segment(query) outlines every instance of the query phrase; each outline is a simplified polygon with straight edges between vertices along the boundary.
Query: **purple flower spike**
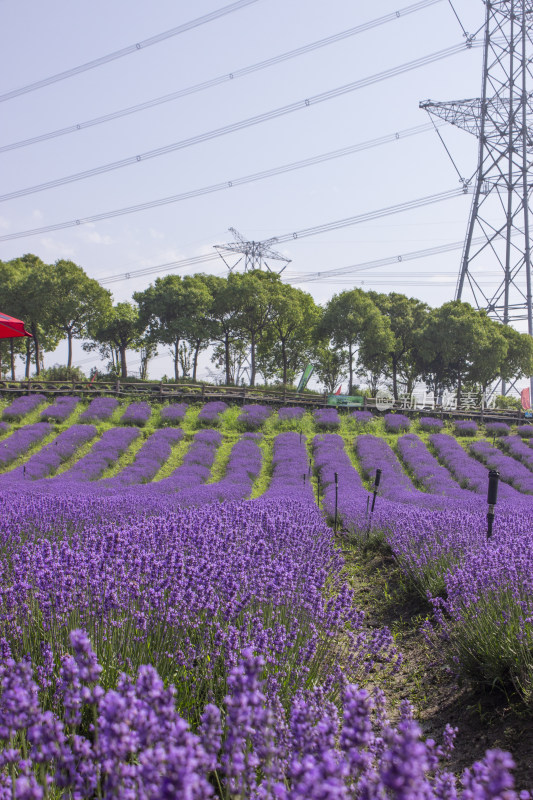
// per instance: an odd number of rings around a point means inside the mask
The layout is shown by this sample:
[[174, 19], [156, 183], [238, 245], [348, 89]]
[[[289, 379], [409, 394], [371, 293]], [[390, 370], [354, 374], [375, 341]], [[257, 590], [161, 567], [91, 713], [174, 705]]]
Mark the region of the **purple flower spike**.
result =
[[108, 397], [98, 397], [93, 399], [86, 410], [80, 415], [79, 420], [81, 422], [97, 422], [107, 420], [111, 417], [113, 413], [118, 406], [118, 401], [116, 398]]
[[173, 404], [163, 407], [160, 414], [162, 424], [171, 425], [177, 425], [182, 422], [188, 407], [186, 403], [181, 403], [177, 404]]
[[432, 417], [422, 417], [419, 419], [419, 423], [421, 430], [432, 433], [440, 432], [444, 426], [444, 423], [441, 419]]
[[243, 428], [250, 431], [257, 430], [266, 420], [272, 414], [272, 409], [259, 405], [244, 405], [238, 418], [237, 419], [237, 423]]
[[60, 423], [65, 421], [73, 412], [76, 406], [80, 401], [81, 397], [69, 396], [59, 396], [51, 406], [43, 411], [40, 416], [43, 420], [56, 422]]
[[318, 409], [314, 411], [313, 416], [317, 427], [323, 430], [336, 430], [340, 424], [340, 418], [336, 408], [327, 408], [323, 409]]
[[454, 424], [454, 431], [456, 436], [475, 436], [478, 430], [478, 427], [475, 421], [471, 420], [457, 420]]
[[200, 411], [197, 419], [199, 424], [208, 426], [213, 425], [217, 425], [221, 422], [220, 417], [228, 407], [227, 404], [222, 401], [207, 402]]
[[351, 416], [356, 422], [362, 424], [360, 425], [365, 425], [372, 421], [375, 418], [371, 411], [364, 410], [357, 410], [352, 412]]

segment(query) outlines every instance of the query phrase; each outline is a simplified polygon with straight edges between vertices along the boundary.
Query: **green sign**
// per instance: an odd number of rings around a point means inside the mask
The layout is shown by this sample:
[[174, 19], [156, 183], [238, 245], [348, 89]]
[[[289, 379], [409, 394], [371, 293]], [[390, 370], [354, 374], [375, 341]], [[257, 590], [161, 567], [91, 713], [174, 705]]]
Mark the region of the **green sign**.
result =
[[310, 364], [307, 364], [301, 378], [297, 388], [297, 392], [303, 392], [307, 385], [309, 381], [314, 370], [314, 365]]
[[327, 404], [329, 406], [364, 406], [364, 398], [361, 396], [355, 396], [330, 394], [328, 395]]

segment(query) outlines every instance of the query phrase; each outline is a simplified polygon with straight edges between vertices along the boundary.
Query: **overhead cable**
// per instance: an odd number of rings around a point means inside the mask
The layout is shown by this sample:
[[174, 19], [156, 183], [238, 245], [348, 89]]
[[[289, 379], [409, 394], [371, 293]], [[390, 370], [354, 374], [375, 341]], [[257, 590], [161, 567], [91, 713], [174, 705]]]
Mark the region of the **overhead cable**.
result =
[[81, 172], [1, 195], [0, 202], [17, 198], [82, 180], [161, 156], [250, 127], [323, 102], [336, 98], [378, 82], [427, 65], [459, 53], [465, 51], [464, 44], [456, 45], [373, 75], [281, 107], [202, 134], [113, 162]]
[[420, 0], [420, 1], [394, 12], [333, 35], [257, 63], [185, 88], [136, 105], [125, 108], [76, 124], [68, 126], [46, 133], [8, 144], [0, 147], [0, 153], [6, 152], [76, 132], [132, 114], [140, 112], [225, 83], [278, 64], [348, 38], [438, 3], [443, 0]]
[[228, 180], [186, 192], [102, 213], [40, 227], [7, 234], [0, 236], [0, 242], [41, 234], [97, 222], [166, 205], [233, 188], [339, 158], [389, 143], [399, 141], [409, 137], [433, 130], [433, 122], [402, 130], [340, 149], [242, 177]]
[[254, 3], [259, 0], [236, 0], [238, 1], [156, 35], [70, 69], [0, 95], [0, 103], [66, 79], [136, 52], [188, 31], [239, 10]]
[[[335, 221], [277, 236], [272, 238], [272, 242], [281, 243], [296, 240], [323, 233], [393, 215], [401, 212], [419, 208], [450, 199], [464, 194], [463, 190], [457, 188], [451, 190], [394, 205]], [[129, 279], [169, 271], [173, 269], [180, 269], [195, 264], [211, 261], [218, 258], [218, 254], [210, 255], [191, 258], [110, 276], [100, 279], [100, 283], [104, 285]]]

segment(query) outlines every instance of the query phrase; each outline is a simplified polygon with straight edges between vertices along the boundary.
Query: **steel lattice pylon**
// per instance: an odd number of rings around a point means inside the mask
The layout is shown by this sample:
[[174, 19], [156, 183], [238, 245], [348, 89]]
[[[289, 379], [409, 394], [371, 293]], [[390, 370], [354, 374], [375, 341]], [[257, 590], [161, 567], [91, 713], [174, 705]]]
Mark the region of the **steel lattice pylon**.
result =
[[[482, 89], [481, 98], [447, 102], [424, 102], [419, 105], [431, 114], [474, 134], [479, 140], [478, 163], [473, 190], [473, 197], [455, 296], [487, 310], [492, 317], [505, 324], [526, 321], [528, 334], [533, 335], [530, 248], [530, 197], [533, 177], [532, 162], [533, 147], [532, 136], [533, 111], [532, 104], [533, 75], [530, 62], [533, 56], [533, 0], [483, 0], [486, 10]], [[487, 273], [499, 274], [496, 288], [490, 284]]]
[[[283, 271], [291, 260], [274, 251], [270, 246], [277, 241], [276, 237], [262, 242], [248, 241], [234, 228], [229, 228], [236, 241], [233, 243], [215, 246], [215, 247], [231, 272], [240, 262], [244, 255], [244, 271], [265, 268], [270, 271], [268, 264], [265, 259], [274, 260], [285, 262], [279, 273]], [[234, 265], [230, 266], [223, 256], [223, 252], [228, 253], [240, 254], [241, 258]]]

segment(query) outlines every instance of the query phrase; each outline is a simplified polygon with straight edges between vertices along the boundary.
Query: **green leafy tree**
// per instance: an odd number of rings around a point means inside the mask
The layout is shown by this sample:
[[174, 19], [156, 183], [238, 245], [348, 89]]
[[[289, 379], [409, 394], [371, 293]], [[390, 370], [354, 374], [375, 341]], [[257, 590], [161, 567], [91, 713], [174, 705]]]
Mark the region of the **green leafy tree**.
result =
[[[19, 318], [21, 311], [17, 304], [17, 293], [16, 286], [19, 279], [20, 275], [13, 262], [4, 262], [0, 261], [0, 293], [1, 303], [0, 310], [12, 316]], [[26, 349], [26, 338], [19, 337], [10, 339], [0, 340], [0, 362], [2, 374], [5, 375], [8, 369], [11, 371], [11, 380], [16, 380], [16, 359], [17, 355], [22, 355]]]
[[519, 332], [509, 326], [500, 326], [502, 335], [505, 337], [508, 347], [507, 352], [501, 364], [501, 376], [504, 381], [510, 381], [519, 379], [533, 375], [533, 337], [528, 334]]
[[[399, 293], [384, 294], [371, 291], [367, 294], [383, 315], [387, 318], [392, 335], [390, 350], [367, 355], [367, 360], [377, 360], [384, 372], [388, 373], [392, 381], [393, 398], [398, 399], [398, 381], [399, 377], [406, 385], [406, 390], [410, 393], [413, 389], [416, 381], [420, 374], [420, 364], [416, 356], [421, 336], [429, 310], [428, 305], [415, 298], [411, 298]], [[386, 358], [385, 363], [379, 358], [384, 354]]]
[[67, 367], [72, 367], [72, 354], [73, 338], [87, 338], [88, 327], [92, 322], [109, 313], [112, 305], [111, 294], [100, 285], [96, 280], [89, 278], [83, 269], [72, 261], [57, 260], [51, 271], [50, 291], [48, 295], [49, 317], [55, 329], [59, 330], [66, 336], [68, 344], [68, 354]]
[[327, 392], [332, 393], [348, 373], [349, 354], [348, 350], [339, 348], [332, 349], [325, 343], [319, 343], [315, 346], [314, 353], [315, 373], [318, 378], [324, 385]]
[[388, 352], [392, 349], [393, 339], [388, 320], [379, 310], [369, 296], [360, 289], [352, 289], [336, 295], [327, 303], [318, 332], [321, 339], [325, 336], [329, 337], [335, 348], [346, 348], [348, 355], [349, 394], [354, 386], [354, 358], [359, 348], [363, 346], [363, 350], [366, 358], [371, 360], [377, 354]]
[[292, 383], [296, 373], [304, 368], [309, 359], [312, 348], [314, 332], [320, 317], [320, 310], [316, 305], [311, 295], [301, 290], [278, 282], [271, 287], [271, 317], [258, 346], [258, 353], [263, 369], [263, 374], [280, 378], [284, 386]]
[[126, 355], [127, 348], [138, 350], [142, 345], [142, 335], [144, 331], [144, 327], [139, 318], [138, 308], [127, 302], [120, 302], [110, 308], [107, 313], [90, 323], [88, 333], [92, 340], [86, 349], [98, 349], [102, 346], [118, 351], [120, 359], [121, 378], [125, 379], [128, 377]]
[[183, 342], [193, 341], [196, 347], [195, 372], [198, 353], [202, 338], [200, 334], [203, 319], [205, 328], [205, 321], [211, 300], [211, 296], [206, 283], [195, 276], [168, 275], [164, 277], [156, 279], [155, 283], [142, 292], [136, 292], [133, 296], [139, 307], [139, 317], [142, 325], [148, 329], [148, 335], [152, 343], [169, 345], [173, 356], [175, 381], [179, 380], [180, 346]]
[[279, 277], [276, 273], [255, 270], [245, 273], [231, 273], [228, 277], [228, 285], [234, 294], [238, 312], [236, 319], [237, 329], [249, 345], [250, 360], [249, 383], [251, 387], [255, 386], [257, 368], [256, 353], [259, 344], [273, 318], [274, 312], [273, 308], [274, 294], [278, 292], [281, 282]]
[[206, 275], [201, 277], [207, 286], [211, 295], [211, 300], [207, 314], [206, 325], [210, 338], [215, 344], [211, 360], [217, 366], [223, 368], [226, 385], [230, 385], [234, 382], [233, 357], [232, 350], [236, 344], [239, 352], [242, 348], [242, 341], [239, 335], [239, 318], [240, 312], [239, 297], [234, 280], [231, 284], [228, 279], [210, 275]]

